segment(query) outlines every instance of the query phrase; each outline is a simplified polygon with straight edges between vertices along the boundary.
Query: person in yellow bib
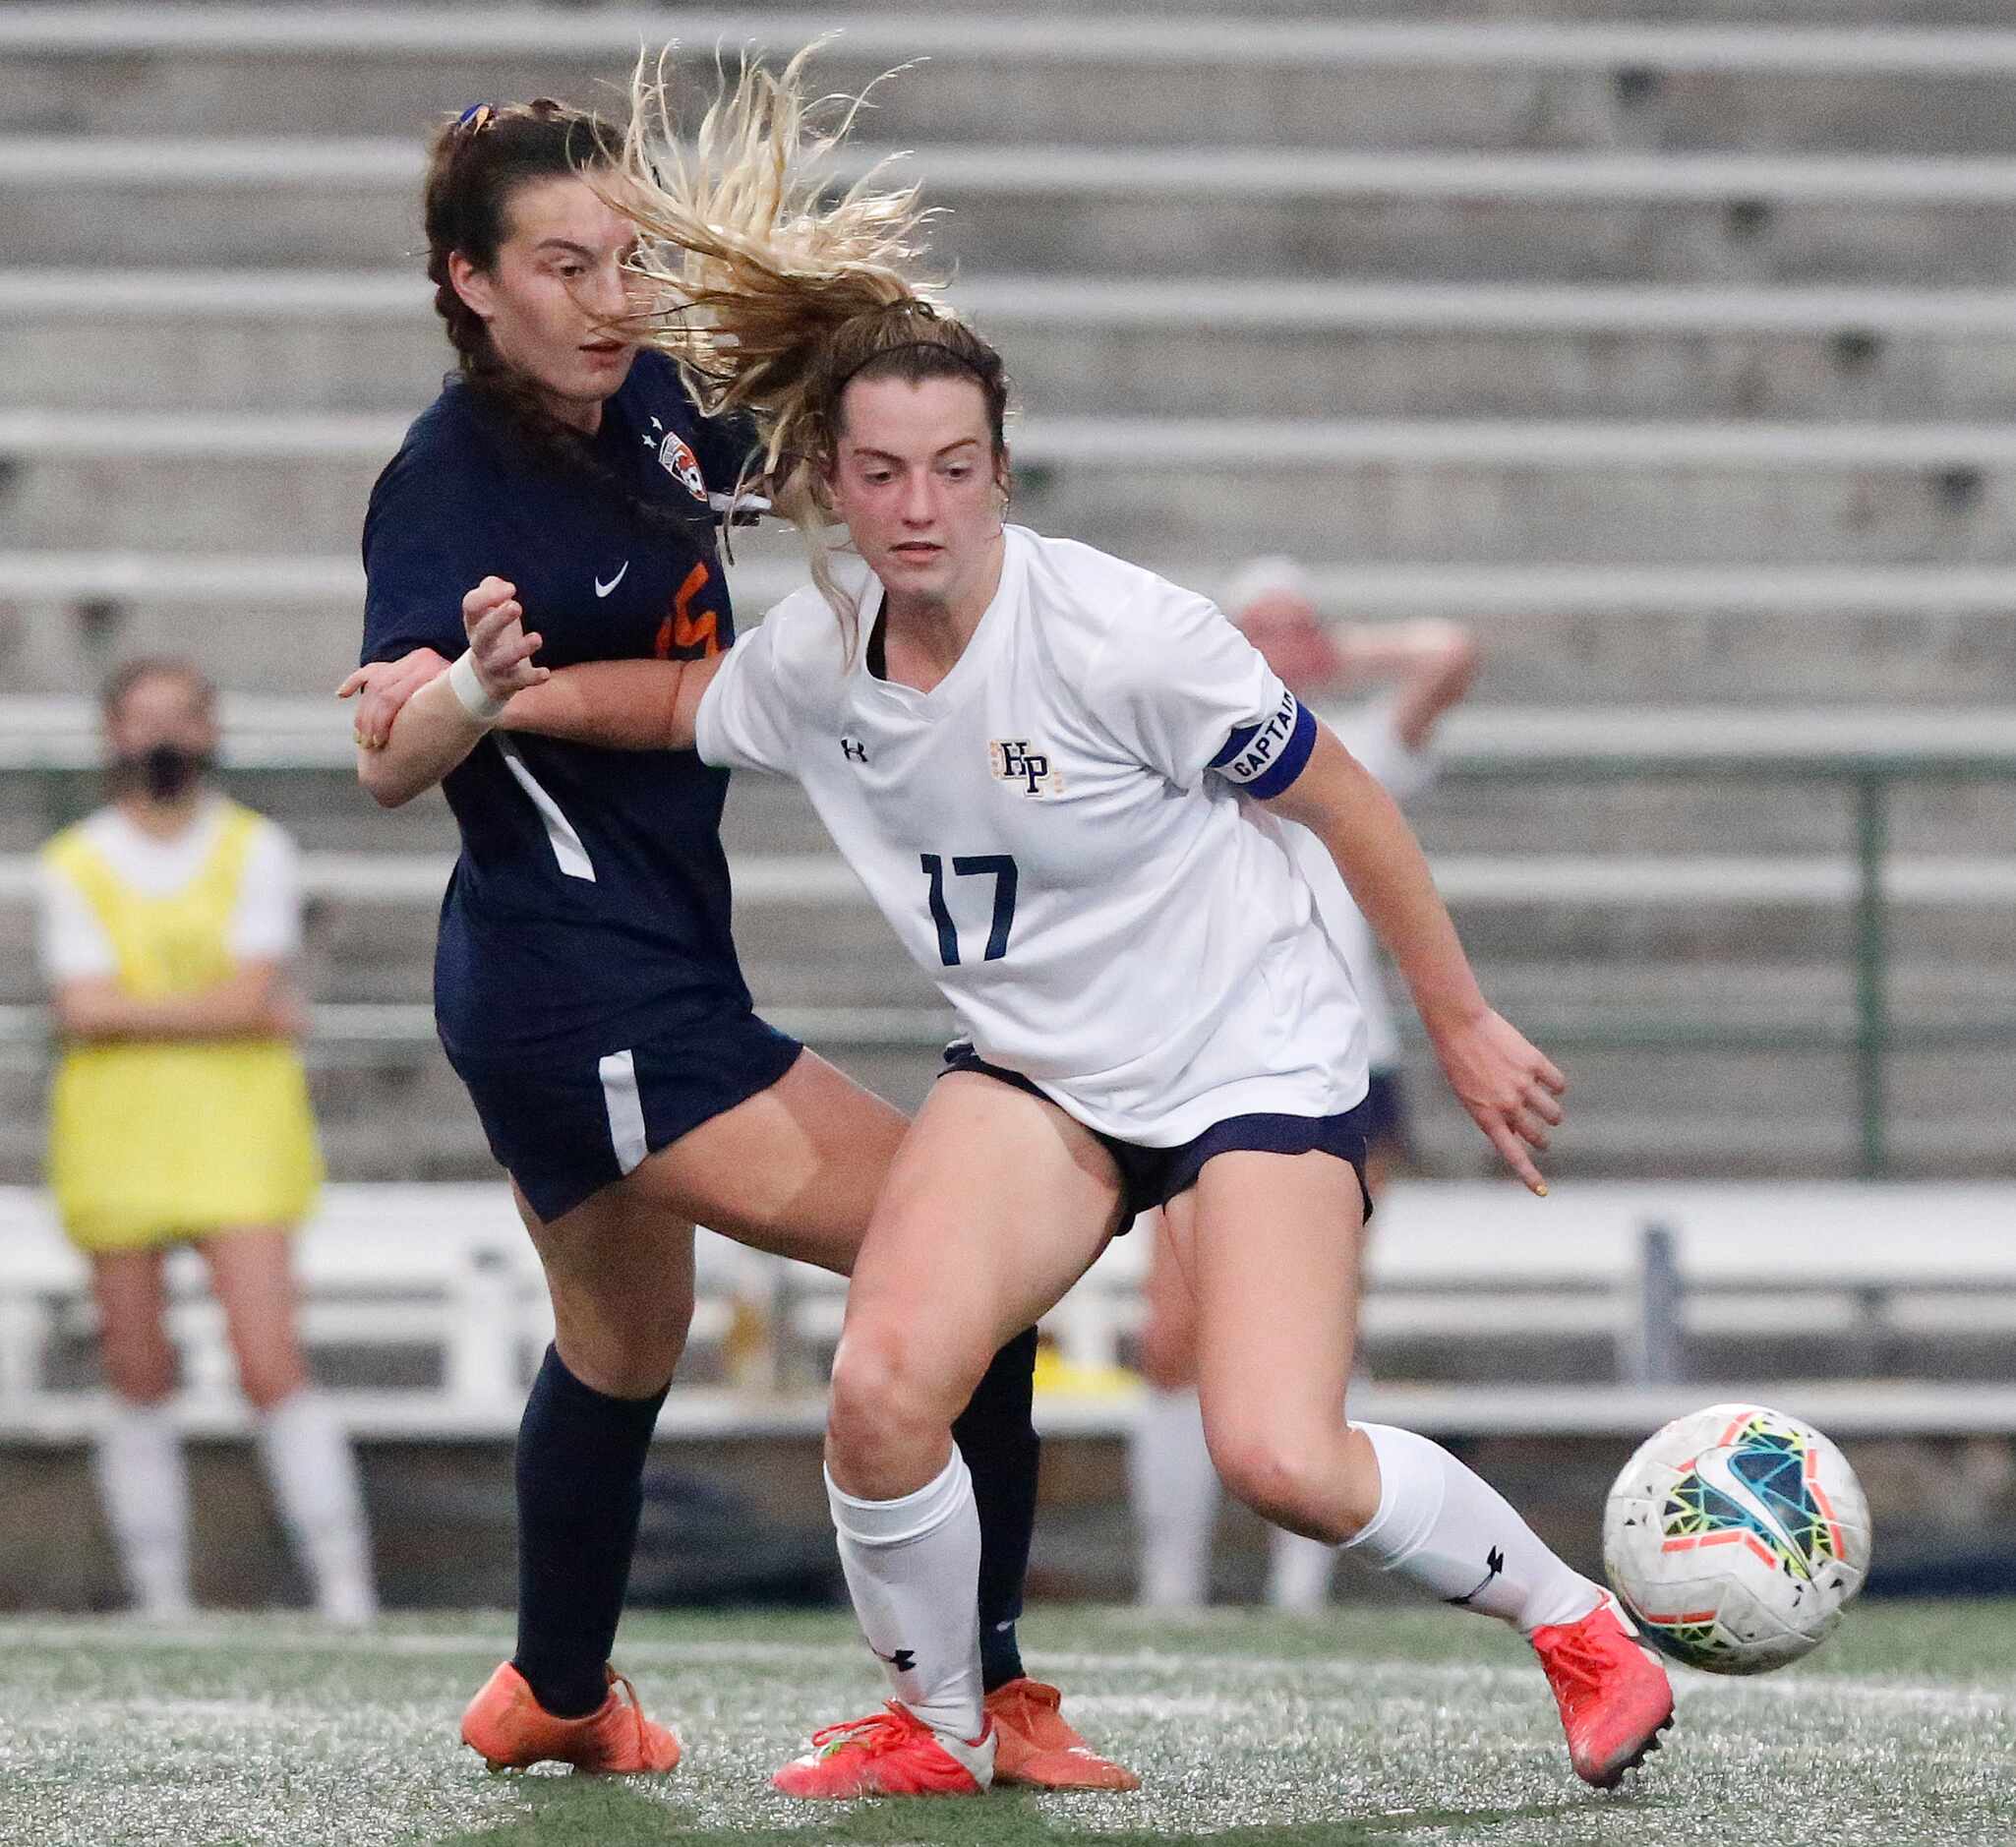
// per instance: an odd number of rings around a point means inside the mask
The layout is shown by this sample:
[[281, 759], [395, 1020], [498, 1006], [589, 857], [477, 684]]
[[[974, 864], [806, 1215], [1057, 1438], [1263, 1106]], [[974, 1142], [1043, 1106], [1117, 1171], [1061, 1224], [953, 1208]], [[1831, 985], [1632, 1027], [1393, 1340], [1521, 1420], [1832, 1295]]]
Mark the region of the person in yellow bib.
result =
[[218, 743], [213, 687], [189, 664], [151, 659], [116, 671], [101, 697], [112, 802], [45, 844], [38, 863], [39, 949], [62, 1048], [51, 1095], [47, 1177], [64, 1229], [89, 1260], [110, 1401], [94, 1452], [97, 1483], [133, 1604], [146, 1615], [170, 1619], [191, 1610], [187, 1485], [171, 1400], [177, 1362], [164, 1327], [164, 1254], [185, 1241], [200, 1249], [224, 1311], [242, 1389], [257, 1412], [259, 1452], [282, 1520], [326, 1617], [355, 1624], [376, 1611], [368, 1542], [353, 1454], [330, 1407], [309, 1385], [296, 1332], [289, 1233], [314, 1205], [323, 1171], [297, 1041], [305, 1014], [289, 979], [301, 932], [295, 847], [279, 826], [216, 794], [207, 776]]

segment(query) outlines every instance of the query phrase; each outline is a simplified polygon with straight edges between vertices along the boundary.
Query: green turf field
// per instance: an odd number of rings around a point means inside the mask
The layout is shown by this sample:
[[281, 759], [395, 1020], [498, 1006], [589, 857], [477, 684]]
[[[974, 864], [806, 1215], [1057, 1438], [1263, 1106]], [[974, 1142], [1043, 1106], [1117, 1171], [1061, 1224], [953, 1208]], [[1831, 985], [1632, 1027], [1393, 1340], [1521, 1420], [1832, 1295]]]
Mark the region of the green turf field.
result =
[[0, 1622], [0, 1842], [49, 1846], [457, 1843], [459, 1847], [617, 1847], [663, 1842], [1098, 1843], [1214, 1839], [1234, 1847], [1364, 1842], [1425, 1847], [1883, 1846], [2016, 1843], [2016, 1605], [1888, 1605], [1860, 1608], [1809, 1664], [1755, 1682], [1680, 1675], [1680, 1724], [1629, 1795], [1601, 1797], [1571, 1778], [1544, 1684], [1517, 1640], [1487, 1622], [1439, 1611], [1341, 1610], [1320, 1624], [1224, 1611], [1184, 1623], [1118, 1611], [1049, 1610], [1024, 1626], [1032, 1669], [1059, 1680], [1082, 1726], [1145, 1774], [1141, 1794], [801, 1807], [771, 1796], [766, 1773], [817, 1724], [868, 1708], [880, 1683], [843, 1616], [632, 1618], [621, 1651], [650, 1709], [679, 1723], [688, 1757], [668, 1780], [599, 1783], [559, 1774], [494, 1779], [453, 1739], [460, 1703], [507, 1646], [508, 1625], [497, 1616], [392, 1622], [369, 1637], [327, 1635], [303, 1620], [235, 1618], [169, 1632], [111, 1622]]

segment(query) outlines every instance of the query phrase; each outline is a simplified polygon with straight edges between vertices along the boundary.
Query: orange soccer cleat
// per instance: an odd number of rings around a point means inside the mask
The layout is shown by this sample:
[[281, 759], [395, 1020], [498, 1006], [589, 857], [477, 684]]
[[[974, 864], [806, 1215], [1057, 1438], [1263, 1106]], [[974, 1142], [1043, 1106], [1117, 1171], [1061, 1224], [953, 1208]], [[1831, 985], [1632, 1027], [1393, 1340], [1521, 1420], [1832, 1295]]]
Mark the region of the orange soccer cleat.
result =
[[1592, 1613], [1574, 1623], [1540, 1627], [1530, 1638], [1554, 1691], [1575, 1772], [1595, 1787], [1612, 1790], [1661, 1743], [1660, 1734], [1673, 1723], [1673, 1696], [1664, 1667], [1623, 1623], [1608, 1595]]
[[1134, 1791], [1141, 1786], [1136, 1773], [1097, 1754], [1059, 1711], [1060, 1694], [1055, 1687], [1021, 1676], [986, 1695], [985, 1713], [992, 1720], [998, 1743], [994, 1765], [994, 1782], [1062, 1790]]
[[674, 1731], [643, 1716], [629, 1681], [610, 1668], [608, 1698], [592, 1714], [563, 1719], [545, 1711], [516, 1668], [507, 1662], [500, 1666], [467, 1706], [460, 1729], [463, 1742], [481, 1755], [491, 1772], [524, 1768], [541, 1761], [563, 1761], [581, 1772], [600, 1774], [662, 1773], [674, 1769], [682, 1751]]
[[772, 1784], [783, 1793], [800, 1798], [840, 1800], [871, 1796], [926, 1795], [971, 1796], [982, 1794], [991, 1784], [996, 1745], [994, 1726], [986, 1722], [977, 1740], [962, 1740], [930, 1727], [893, 1699], [882, 1712], [823, 1728], [813, 1734], [811, 1751], [776, 1771]]

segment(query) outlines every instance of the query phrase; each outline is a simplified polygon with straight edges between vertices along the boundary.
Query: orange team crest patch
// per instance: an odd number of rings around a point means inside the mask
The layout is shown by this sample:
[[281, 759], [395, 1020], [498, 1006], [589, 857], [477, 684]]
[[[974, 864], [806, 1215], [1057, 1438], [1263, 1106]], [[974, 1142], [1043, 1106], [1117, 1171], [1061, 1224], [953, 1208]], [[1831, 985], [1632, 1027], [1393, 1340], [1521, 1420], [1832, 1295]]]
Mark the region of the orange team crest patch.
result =
[[703, 502], [707, 501], [707, 487], [697, 458], [690, 447], [676, 431], [667, 431], [659, 447], [658, 459], [663, 467], [682, 483], [695, 498]]

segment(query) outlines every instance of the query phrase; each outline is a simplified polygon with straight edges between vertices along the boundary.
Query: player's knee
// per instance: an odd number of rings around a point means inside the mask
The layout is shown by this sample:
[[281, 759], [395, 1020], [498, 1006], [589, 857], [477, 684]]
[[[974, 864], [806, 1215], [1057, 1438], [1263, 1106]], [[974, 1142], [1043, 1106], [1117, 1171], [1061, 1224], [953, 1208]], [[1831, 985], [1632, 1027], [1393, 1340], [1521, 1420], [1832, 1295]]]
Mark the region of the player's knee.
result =
[[642, 1307], [613, 1315], [606, 1304], [585, 1304], [553, 1291], [557, 1340], [563, 1361], [580, 1382], [607, 1396], [637, 1399], [653, 1396], [669, 1384], [682, 1355], [691, 1314], [689, 1303], [666, 1304], [654, 1312]]
[[863, 1322], [849, 1327], [836, 1353], [830, 1398], [829, 1428], [836, 1458], [870, 1459], [908, 1443], [927, 1441], [949, 1427], [953, 1413], [945, 1409], [947, 1395], [934, 1375], [919, 1341], [908, 1328], [888, 1322]]
[[1335, 1446], [1312, 1441], [1283, 1424], [1258, 1422], [1210, 1432], [1210, 1446], [1214, 1461], [1228, 1491], [1267, 1519], [1293, 1532], [1334, 1543], [1350, 1536], [1362, 1522], [1354, 1518], [1338, 1470]]
[[910, 1343], [900, 1329], [865, 1324], [849, 1328], [836, 1352], [831, 1385], [831, 1408], [836, 1430], [872, 1429], [903, 1415], [905, 1384], [916, 1369]]

